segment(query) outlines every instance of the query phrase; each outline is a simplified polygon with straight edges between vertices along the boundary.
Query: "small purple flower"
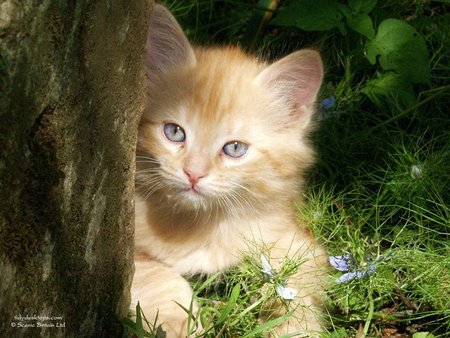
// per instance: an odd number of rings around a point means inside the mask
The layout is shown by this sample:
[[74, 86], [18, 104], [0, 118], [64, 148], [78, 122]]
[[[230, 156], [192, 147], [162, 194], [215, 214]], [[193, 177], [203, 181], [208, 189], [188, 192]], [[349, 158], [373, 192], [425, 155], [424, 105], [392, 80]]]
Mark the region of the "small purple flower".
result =
[[338, 270], [343, 272], [351, 270], [354, 266], [354, 260], [352, 256], [348, 254], [344, 255], [338, 256], [331, 256], [329, 257], [329, 261], [332, 266]]
[[333, 107], [336, 101], [335, 97], [333, 96], [326, 98], [321, 102], [321, 108], [325, 109], [329, 109], [329, 108]]
[[334, 116], [337, 116], [345, 112], [343, 111], [334, 109], [330, 109], [335, 106], [336, 100], [334, 96], [332, 96], [325, 98], [320, 104], [320, 112], [318, 118], [319, 122], [330, 118]]
[[373, 260], [369, 257], [367, 260], [368, 264], [365, 266], [357, 268], [354, 257], [348, 254], [343, 255], [339, 256], [330, 256], [329, 259], [330, 264], [339, 271], [346, 272], [340, 277], [335, 280], [336, 284], [337, 283], [349, 282], [355, 279], [360, 279], [364, 277], [372, 275], [378, 267], [378, 262], [382, 261], [386, 261], [390, 259], [393, 255], [393, 251], [386, 255], [382, 255]]

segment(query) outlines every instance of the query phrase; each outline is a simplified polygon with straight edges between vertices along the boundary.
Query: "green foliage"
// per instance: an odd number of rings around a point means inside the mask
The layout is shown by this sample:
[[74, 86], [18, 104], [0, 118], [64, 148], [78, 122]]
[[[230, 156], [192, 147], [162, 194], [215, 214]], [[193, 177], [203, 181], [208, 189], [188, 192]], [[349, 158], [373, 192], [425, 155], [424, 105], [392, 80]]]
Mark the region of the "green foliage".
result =
[[[282, 267], [272, 279], [268, 280], [261, 272], [260, 249], [253, 247], [254, 253], [245, 259], [243, 264], [225, 273], [215, 275], [205, 280], [200, 276], [194, 277], [194, 293], [200, 309], [199, 318], [203, 328], [202, 332], [195, 334], [199, 337], [262, 337], [263, 333], [269, 332], [281, 324], [293, 314], [289, 311], [289, 304], [277, 292], [277, 287], [298, 270], [302, 260], [296, 260], [286, 259]], [[259, 319], [267, 307], [274, 303], [280, 299], [286, 308], [286, 314], [278, 318], [272, 319], [262, 323]]]
[[342, 15], [339, 9], [339, 5], [337, 0], [307, 0], [303, 1], [292, 1], [289, 6], [283, 9], [272, 22], [271, 24], [296, 27], [306, 31], [325, 31], [339, 27], [341, 24]]
[[412, 84], [399, 74], [392, 72], [387, 72], [385, 73], [377, 74], [376, 78], [367, 81], [365, 85], [361, 90], [361, 92], [367, 95], [372, 102], [381, 107], [386, 104], [390, 107], [400, 107], [405, 108], [410, 106], [416, 102], [416, 95], [413, 89]]
[[166, 334], [158, 322], [158, 318], [157, 315], [153, 322], [149, 322], [141, 308], [139, 303], [137, 303], [135, 311], [135, 319], [133, 320], [128, 317], [123, 319], [122, 323], [124, 327], [123, 338], [135, 337], [140, 338], [166, 338]]
[[430, 77], [429, 70], [429, 62], [428, 51], [423, 36], [415, 29], [403, 20], [395, 19], [385, 19], [379, 26], [375, 38], [368, 43], [366, 48], [367, 52], [367, 57], [372, 64], [374, 64], [377, 56], [379, 56], [379, 62], [381, 67], [385, 70], [392, 70], [396, 72], [403, 78], [413, 83], [427, 83]]
[[272, 16], [273, 12], [277, 5], [277, 0], [260, 0], [257, 4], [254, 12], [249, 20], [247, 28], [244, 35], [241, 40], [241, 44], [249, 51], [254, 51], [264, 31], [265, 27]]
[[351, 38], [349, 30], [361, 35], [360, 39], [364, 45], [364, 56], [374, 67], [375, 78], [367, 81], [362, 90], [374, 103], [381, 107], [386, 104], [390, 107], [397, 107], [406, 108], [416, 103], [415, 94], [411, 85], [417, 83], [427, 83], [430, 79], [430, 71], [428, 51], [423, 36], [412, 26], [404, 20], [392, 18], [388, 18], [382, 21], [375, 31], [374, 22], [371, 16], [377, 13], [371, 13], [377, 6], [377, 0], [366, 1], [358, 0], [350, 1], [346, 4], [339, 3], [335, 0], [293, 0], [274, 18], [271, 23], [275, 25], [296, 27], [305, 31], [329, 31], [338, 28], [344, 39], [350, 40]]

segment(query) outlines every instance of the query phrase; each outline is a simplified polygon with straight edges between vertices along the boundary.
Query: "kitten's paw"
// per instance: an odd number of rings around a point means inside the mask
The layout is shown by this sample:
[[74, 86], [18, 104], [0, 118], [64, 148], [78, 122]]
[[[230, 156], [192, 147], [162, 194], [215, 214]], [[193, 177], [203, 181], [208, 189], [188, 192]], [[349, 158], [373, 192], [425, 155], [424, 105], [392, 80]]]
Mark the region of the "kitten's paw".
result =
[[181, 318], [173, 318], [166, 320], [162, 322], [161, 326], [163, 330], [166, 334], [166, 338], [191, 338], [199, 336], [203, 330], [201, 323], [189, 323], [189, 319], [185, 317]]
[[300, 322], [294, 319], [292, 320], [288, 320], [283, 323], [279, 326], [273, 331], [271, 333], [268, 337], [281, 337], [287, 335], [289, 336], [295, 333], [295, 337], [309, 337], [313, 338], [320, 337], [321, 333], [320, 323], [318, 322], [310, 323], [309, 322], [307, 326], [306, 323]]

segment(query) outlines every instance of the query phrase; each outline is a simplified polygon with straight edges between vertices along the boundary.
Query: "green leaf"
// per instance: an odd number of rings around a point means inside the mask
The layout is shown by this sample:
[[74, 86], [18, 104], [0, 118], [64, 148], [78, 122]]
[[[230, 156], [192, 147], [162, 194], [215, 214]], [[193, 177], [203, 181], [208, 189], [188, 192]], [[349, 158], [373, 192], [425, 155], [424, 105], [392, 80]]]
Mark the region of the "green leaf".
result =
[[391, 269], [387, 269], [385, 270], [380, 272], [379, 274], [380, 278], [382, 278], [387, 282], [394, 283], [395, 281], [395, 276]]
[[377, 0], [349, 0], [348, 4], [350, 6], [354, 13], [365, 14], [367, 14], [373, 10], [377, 3]]
[[231, 292], [230, 297], [225, 307], [216, 322], [218, 324], [223, 323], [235, 306], [235, 305], [240, 293], [240, 288], [241, 286], [238, 282], [238, 284], [234, 286]]
[[299, 0], [292, 2], [282, 10], [280, 12], [271, 23], [276, 25], [287, 26], [293, 26], [306, 31], [327, 31], [342, 26], [341, 20], [342, 16], [337, 0]]
[[352, 17], [352, 11], [348, 6], [343, 4], [339, 4], [338, 6], [339, 10], [343, 15], [347, 19]]
[[138, 303], [136, 306], [136, 333], [139, 338], [144, 337], [145, 331], [143, 327], [142, 317], [141, 310], [139, 302]]
[[244, 335], [243, 338], [248, 338], [253, 337], [261, 333], [266, 332], [275, 327], [280, 325], [281, 324], [290, 317], [292, 316], [292, 312], [289, 312], [282, 316], [269, 321], [262, 324], [252, 331]]
[[412, 335], [412, 338], [433, 338], [436, 337], [432, 334], [428, 332], [417, 332]]
[[359, 33], [365, 36], [370, 39], [373, 39], [375, 36], [375, 31], [374, 31], [372, 19], [366, 14], [359, 14], [350, 18], [347, 18], [347, 23], [350, 28]]
[[380, 75], [375, 79], [368, 81], [366, 85], [361, 91], [368, 96], [370, 100], [380, 107], [382, 107], [386, 102], [391, 107], [398, 107], [401, 109], [408, 107], [415, 103], [416, 98], [412, 87], [410, 83], [399, 75], [390, 71], [388, 73]]
[[380, 25], [374, 40], [368, 43], [366, 47], [366, 56], [371, 63], [374, 64], [378, 55], [381, 67], [386, 70], [393, 70], [412, 83], [427, 83], [430, 78], [430, 71], [428, 51], [423, 37], [416, 29], [404, 21], [396, 19], [386, 19]]
[[124, 325], [131, 329], [131, 330], [136, 331], [136, 323], [129, 318], [127, 317], [122, 320], [123, 325]]

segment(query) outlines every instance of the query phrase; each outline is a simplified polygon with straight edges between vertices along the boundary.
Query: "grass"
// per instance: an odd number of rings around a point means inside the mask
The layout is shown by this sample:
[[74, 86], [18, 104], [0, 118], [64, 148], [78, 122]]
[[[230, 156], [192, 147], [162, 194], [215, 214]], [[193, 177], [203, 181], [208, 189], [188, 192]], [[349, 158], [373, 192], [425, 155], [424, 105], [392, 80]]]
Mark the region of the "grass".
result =
[[[438, 1], [379, 1], [371, 15], [376, 27], [385, 17], [405, 20], [424, 36], [429, 54], [430, 81], [411, 85], [414, 100], [405, 105], [396, 96], [372, 98], [364, 93], [366, 85], [384, 71], [378, 64], [372, 66], [364, 57], [364, 39], [350, 31], [344, 36], [338, 29], [306, 32], [294, 27], [265, 26], [256, 53], [274, 58], [304, 46], [321, 47], [327, 70], [320, 101], [333, 96], [335, 104], [328, 108], [320, 107], [321, 124], [313, 137], [318, 151], [318, 163], [310, 175], [309, 185], [304, 194], [308, 204], [298, 208], [299, 221], [308, 222], [331, 256], [350, 255], [353, 261], [350, 270], [362, 272], [375, 265], [373, 273], [340, 284], [334, 281], [345, 273], [330, 269], [330, 285], [328, 289], [327, 318], [329, 324], [324, 337], [446, 337], [450, 331], [450, 107], [449, 65], [450, 61], [450, 17], [447, 6]], [[260, 324], [258, 317], [264, 306], [279, 297], [275, 287], [299, 265], [295, 262], [287, 262], [279, 280], [270, 283], [262, 277], [259, 256], [249, 257], [243, 265], [225, 274], [193, 278], [195, 296], [200, 306], [199, 316], [192, 319], [191, 327], [201, 320], [206, 337], [260, 337], [286, 318], [282, 318]], [[240, 44], [244, 37], [248, 40], [248, 23], [252, 21], [258, 1], [173, 1], [166, 1], [182, 23], [191, 39], [201, 44], [220, 43]], [[149, 325], [154, 331], [143, 336], [142, 324], [127, 321], [127, 331], [141, 337], [164, 337], [156, 322]], [[279, 7], [287, 6], [290, 2], [280, 1]]]

